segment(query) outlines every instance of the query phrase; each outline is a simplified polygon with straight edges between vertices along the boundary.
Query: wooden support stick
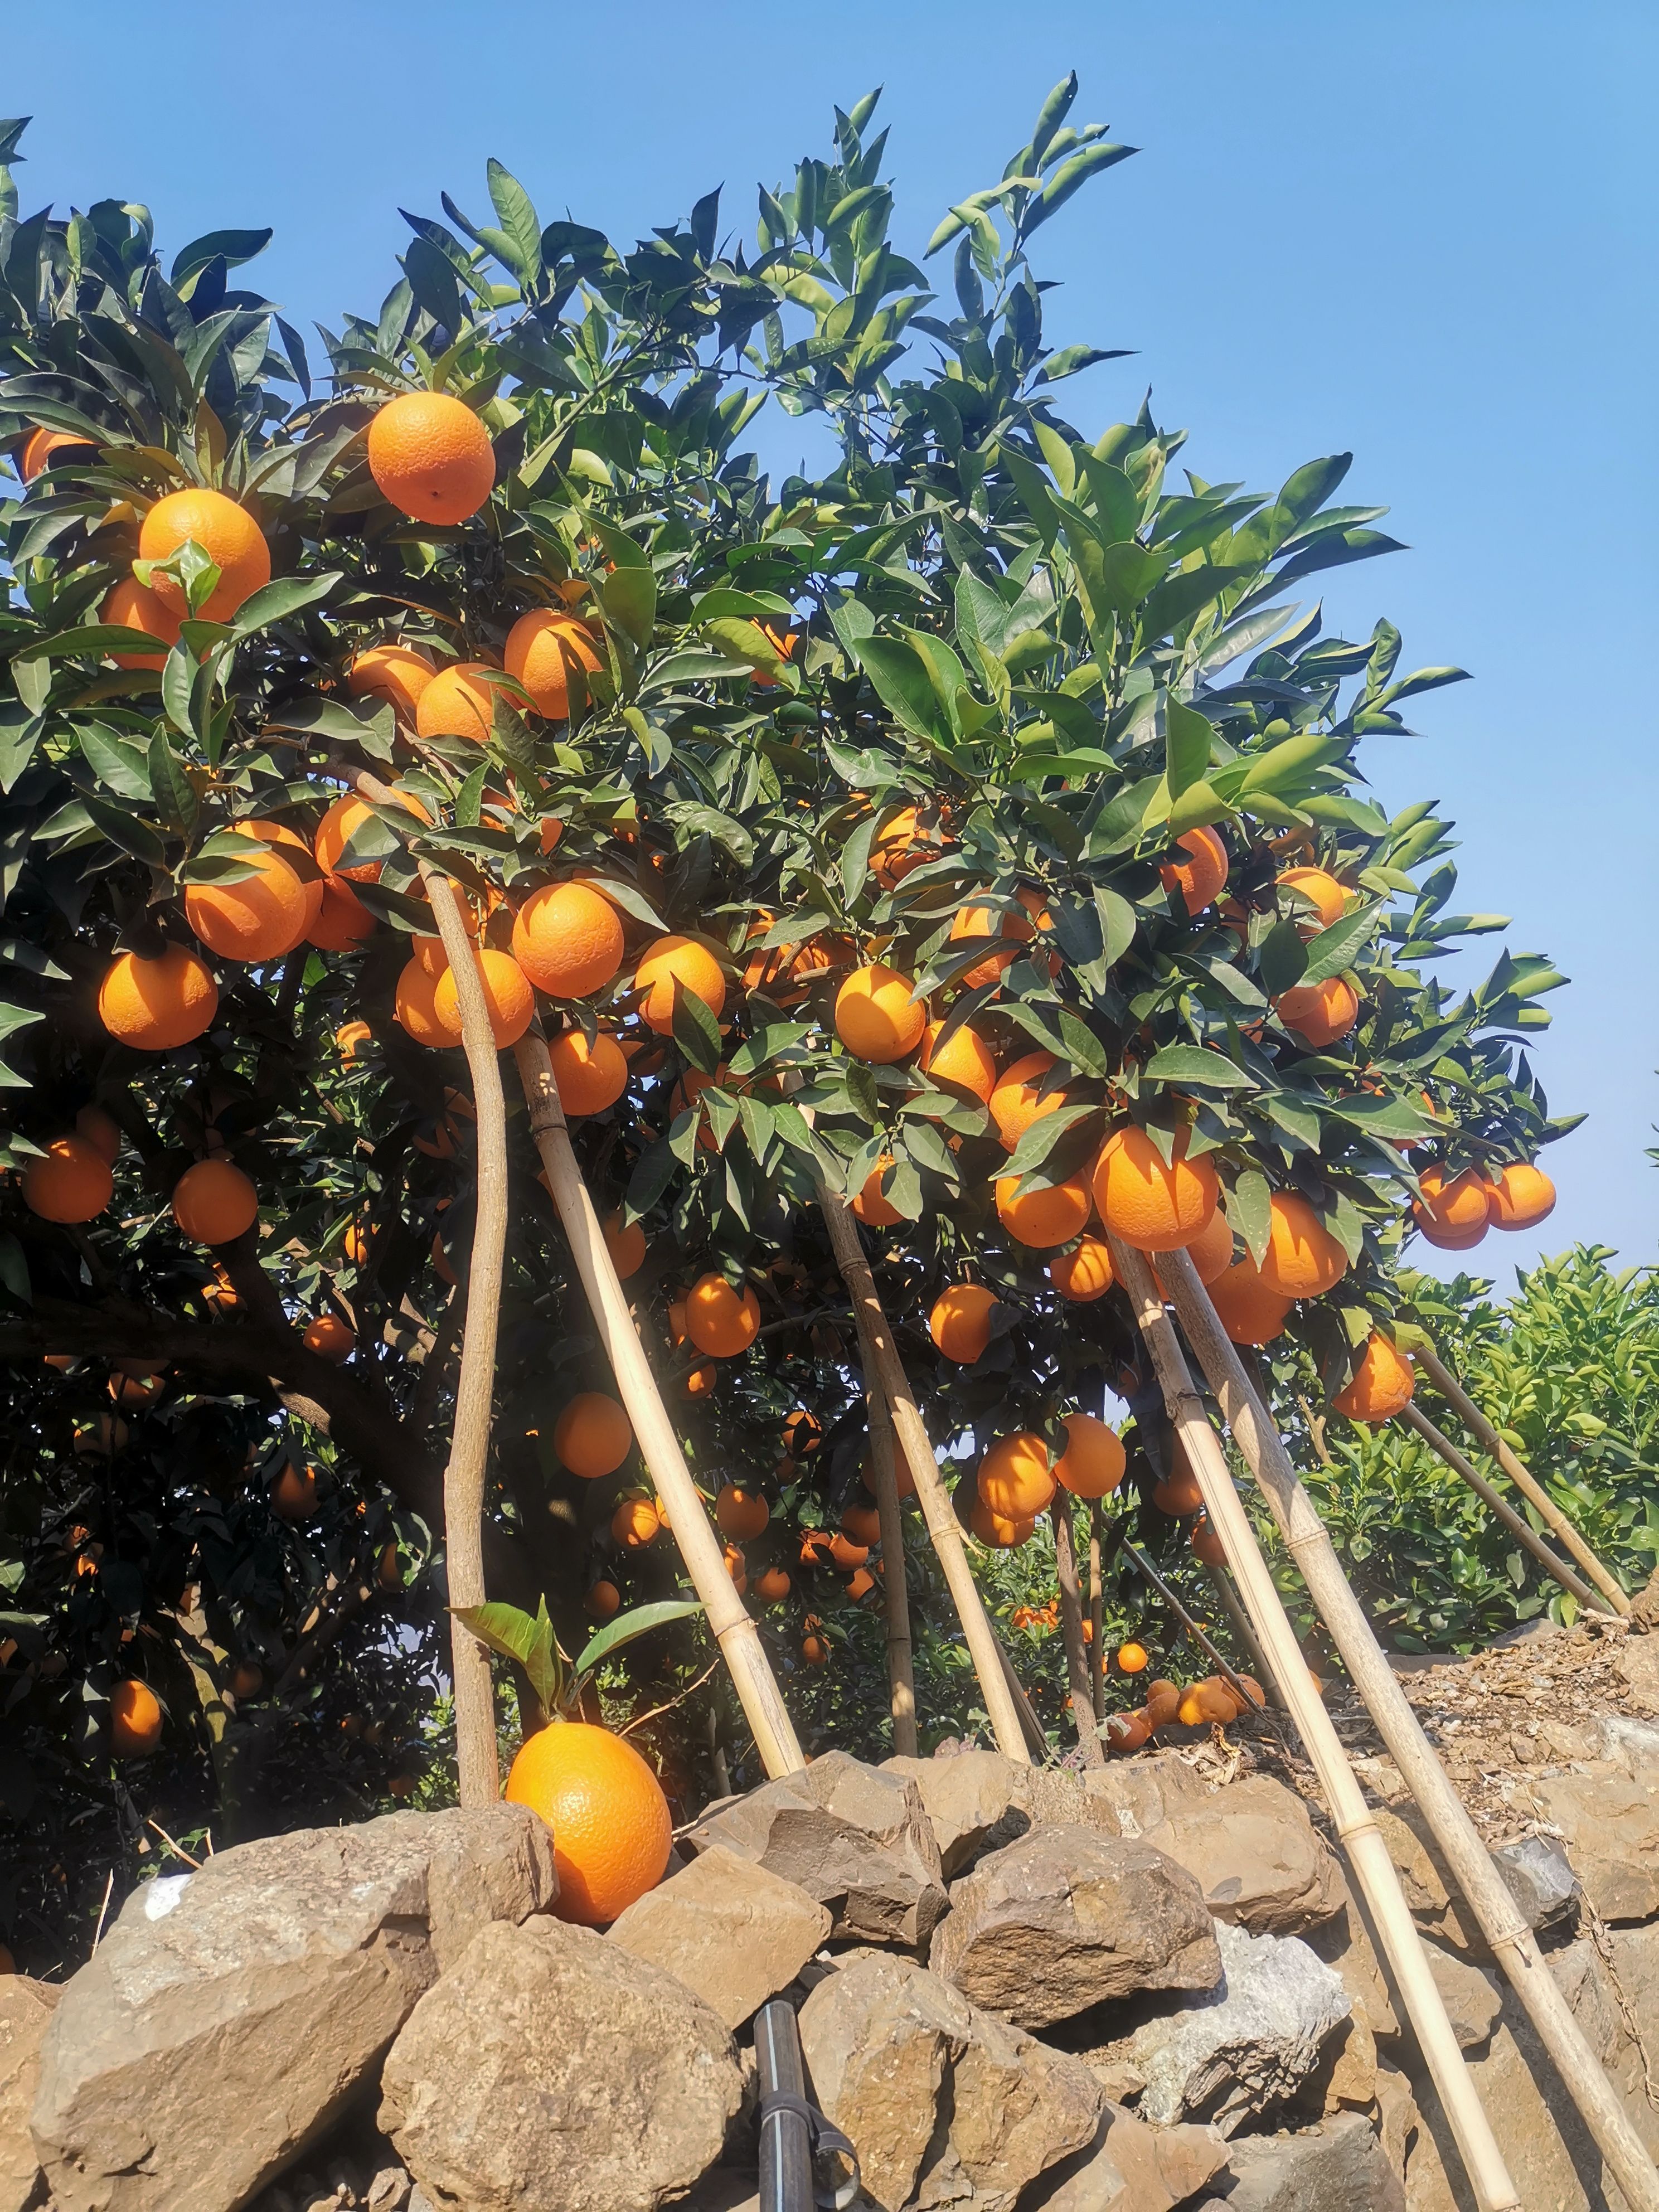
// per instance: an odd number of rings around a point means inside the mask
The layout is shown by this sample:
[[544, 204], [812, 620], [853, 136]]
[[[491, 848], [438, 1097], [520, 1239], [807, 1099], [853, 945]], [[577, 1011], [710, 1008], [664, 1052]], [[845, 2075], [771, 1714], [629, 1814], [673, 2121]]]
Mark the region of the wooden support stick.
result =
[[865, 1382], [872, 1473], [880, 1526], [893, 1750], [896, 1755], [916, 1756], [919, 1749], [902, 1517], [896, 1477], [896, 1443], [892, 1425], [867, 1333], [868, 1321], [862, 1309], [854, 1309]]
[[[1152, 1356], [1165, 1401], [1242, 1595], [1319, 1779], [1338, 1834], [1373, 1920], [1482, 2212], [1519, 2212], [1520, 2201], [1467, 2068], [1381, 1832], [1367, 1807], [1329, 1716], [1312, 1687], [1297, 1640], [1232, 1480], [1224, 1453], [1195, 1390], [1146, 1258], [1112, 1238], [1111, 1261]], [[1161, 1279], [1176, 1288], [1198, 1280], [1184, 1252], [1159, 1254]]]
[[1160, 1255], [1160, 1267], [1185, 1332], [1350, 1675], [1480, 1926], [1632, 2212], [1659, 2212], [1659, 2172], [1607, 2078], [1472, 1821], [1430, 1745], [1344, 1573], [1329, 1536], [1297, 1476], [1284, 1445], [1187, 1254]]
[[1577, 1528], [1510, 1447], [1492, 1423], [1480, 1411], [1419, 1330], [1415, 1355], [1435, 1389], [1464, 1422], [1483, 1448], [1537, 1510], [1549, 1529], [1620, 1616], [1628, 1615], [1632, 1602], [1613, 1572], [1601, 1561]]
[[1452, 1471], [1468, 1485], [1517, 1540], [1569, 1594], [1589, 1610], [1604, 1619], [1609, 1617], [1594, 1593], [1538, 1535], [1531, 1526], [1429, 1419], [1413, 1401], [1404, 1407], [1402, 1418]]
[[1070, 1705], [1085, 1765], [1098, 1765], [1104, 1763], [1103, 1750], [1097, 1733], [1087, 1645], [1083, 1636], [1083, 1613], [1073, 1539], [1071, 1493], [1057, 1485], [1050, 1507], [1054, 1534], [1062, 1635], [1067, 1662]]
[[600, 1337], [647, 1468], [669, 1509], [670, 1528], [730, 1672], [768, 1778], [804, 1770], [805, 1761], [757, 1629], [726, 1569], [721, 1543], [696, 1489], [646, 1357], [570, 1142], [544, 1036], [534, 1026], [515, 1048], [515, 1057], [530, 1113], [531, 1130]]
[[1005, 1660], [973, 1577], [951, 1501], [939, 1474], [937, 1462], [896, 1349], [847, 1200], [819, 1178], [818, 1195], [834, 1254], [856, 1314], [864, 1316], [860, 1341], [867, 1345], [899, 1444], [910, 1468], [924, 1519], [957, 1610], [999, 1749], [1008, 1758], [1027, 1764], [1029, 1757], [1018, 1702], [1008, 1685]]
[[1090, 1613], [1092, 1632], [1090, 1647], [1091, 1698], [1095, 1723], [1098, 1725], [1105, 1717], [1106, 1662], [1103, 1638], [1103, 1588], [1102, 1566], [1100, 1501], [1090, 1500], [1089, 1589]]

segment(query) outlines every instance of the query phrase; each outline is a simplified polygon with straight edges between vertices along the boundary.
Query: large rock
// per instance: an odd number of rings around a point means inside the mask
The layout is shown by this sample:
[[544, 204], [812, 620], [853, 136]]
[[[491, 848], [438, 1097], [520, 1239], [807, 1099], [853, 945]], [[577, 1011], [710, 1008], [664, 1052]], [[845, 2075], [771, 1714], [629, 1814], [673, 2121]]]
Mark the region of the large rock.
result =
[[716, 1844], [625, 1911], [609, 1929], [609, 1940], [676, 1977], [714, 2010], [730, 2030], [738, 2028], [766, 2001], [792, 1982], [830, 1933], [829, 1910], [792, 1882]]
[[1212, 1921], [1194, 1878], [1146, 1843], [1114, 1840], [1089, 1828], [1046, 1825], [984, 1860], [951, 1888], [951, 1912], [934, 1933], [928, 1963], [973, 2001], [1032, 2029], [1074, 2016], [1097, 2003], [1144, 1990], [1209, 1989], [1219, 1978], [1221, 1963]]
[[1605, 1921], [1640, 1922], [1659, 1914], [1659, 1770], [1650, 1766], [1639, 1777], [1621, 1765], [1598, 1760], [1566, 1771], [1528, 1778], [1516, 1796], [1559, 1835], [1570, 1861], [1591, 1904]]
[[1007, 2212], [1036, 2175], [1093, 2141], [1104, 2099], [1089, 2068], [969, 2003], [961, 1993], [905, 1957], [863, 1952], [817, 1984], [799, 2013], [800, 2040], [816, 2101], [857, 2147], [865, 2190], [885, 2211], [971, 2204], [975, 2212]]
[[994, 1751], [975, 1748], [946, 1756], [921, 1758], [896, 1755], [883, 1762], [882, 1770], [912, 1782], [919, 1791], [939, 1850], [944, 1878], [951, 1880], [971, 1867], [979, 1856], [1015, 1840], [1032, 1826], [1035, 1770]]
[[353, 1827], [298, 1832], [216, 1854], [198, 1874], [155, 1880], [130, 1897], [94, 1959], [70, 1979], [42, 2044], [33, 2131], [59, 2212], [228, 2212], [303, 2152], [360, 2088], [421, 1996], [489, 1923], [519, 1921], [551, 1904], [558, 1890], [547, 1828], [527, 1809], [505, 1805], [486, 1810], [392, 1814]]
[[684, 2195], [716, 2161], [744, 2100], [744, 2077], [730, 2034], [714, 2012], [680, 1983], [592, 1930], [544, 1918], [516, 1927], [500, 1923], [483, 1931], [457, 1965], [417, 2004], [385, 2061], [379, 2124], [440, 2212], [648, 2212]]
[[1155, 2124], [1206, 2119], [1229, 2136], [1246, 2122], [1293, 2098], [1317, 2071], [1328, 2046], [1350, 2017], [1351, 2001], [1338, 1976], [1298, 1939], [1253, 1936], [1224, 1923], [1216, 1923], [1225, 1978], [1217, 1990], [1141, 2024], [1127, 2040], [1121, 2057], [1145, 2083], [1139, 2112]]
[[702, 1820], [684, 1839], [699, 1854], [716, 1843], [790, 1881], [830, 1908], [837, 1936], [925, 1946], [946, 1905], [939, 1851], [919, 1790], [908, 1778], [866, 1765], [843, 1752], [818, 1757], [805, 1771], [769, 1783]]
[[1304, 1802], [1284, 1785], [1265, 1776], [1238, 1781], [1206, 1798], [1177, 1805], [1169, 1815], [1144, 1832], [1144, 1842], [1165, 1853], [1197, 1878], [1211, 1914], [1258, 1934], [1299, 1935], [1333, 1917], [1348, 1901], [1340, 1866], [1314, 1828]]
[[1111, 1759], [1104, 1767], [1086, 1771], [1080, 1778], [1084, 1805], [1081, 1819], [1110, 1833], [1135, 1840], [1182, 1809], [1215, 1801], [1215, 1795], [1193, 1768], [1173, 1750], [1159, 1750], [1127, 1759]]
[[1229, 2150], [1235, 2180], [1226, 2199], [1227, 2212], [1406, 2212], [1407, 2197], [1370, 2121], [1358, 2113], [1341, 2113], [1298, 2134], [1235, 2139]]
[[40, 2175], [40, 2162], [30, 2132], [29, 2118], [38, 2084], [40, 2046], [61, 1994], [60, 1989], [20, 1974], [0, 1975], [0, 2212], [22, 2212], [34, 2197]]
[[1401, 2030], [1394, 2008], [1391, 1989], [1371, 1940], [1369, 1927], [1357, 1901], [1351, 1896], [1346, 1907], [1331, 1920], [1309, 1931], [1303, 1940], [1336, 1972], [1375, 2038], [1397, 2038]]
[[1039, 2178], [1021, 2202], [1020, 2212], [1172, 2212], [1228, 2170], [1228, 2148], [1207, 2129], [1179, 2125], [1158, 2130], [1146, 2125], [1121, 2106], [1109, 2103], [1093, 2142]]
[[1482, 2048], [1490, 2039], [1503, 2009], [1503, 1997], [1494, 1977], [1480, 1967], [1431, 1942], [1423, 1947], [1456, 2040], [1464, 2051]]

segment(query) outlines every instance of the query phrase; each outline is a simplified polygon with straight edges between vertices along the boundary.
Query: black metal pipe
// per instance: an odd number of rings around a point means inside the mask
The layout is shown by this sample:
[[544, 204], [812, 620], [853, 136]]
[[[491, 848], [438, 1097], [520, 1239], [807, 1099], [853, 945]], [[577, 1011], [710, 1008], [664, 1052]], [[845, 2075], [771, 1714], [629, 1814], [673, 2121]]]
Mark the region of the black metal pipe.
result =
[[755, 2018], [754, 2044], [760, 2089], [759, 2212], [814, 2212], [811, 2130], [806, 2106], [805, 2076], [793, 2007], [784, 1998], [775, 1998], [763, 2006]]

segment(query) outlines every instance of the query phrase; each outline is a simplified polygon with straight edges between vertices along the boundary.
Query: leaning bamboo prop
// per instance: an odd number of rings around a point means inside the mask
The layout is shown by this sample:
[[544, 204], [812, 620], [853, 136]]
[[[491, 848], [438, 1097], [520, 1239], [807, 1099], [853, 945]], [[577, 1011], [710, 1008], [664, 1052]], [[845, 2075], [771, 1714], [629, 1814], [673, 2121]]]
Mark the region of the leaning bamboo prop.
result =
[[1597, 1596], [1537, 1534], [1529, 1523], [1502, 1496], [1413, 1401], [1404, 1407], [1401, 1418], [1414, 1432], [1425, 1442], [1448, 1468], [1467, 1483], [1514, 1537], [1577, 1601], [1602, 1619], [1609, 1618]]
[[1083, 1634], [1084, 1617], [1073, 1535], [1070, 1494], [1058, 1486], [1050, 1504], [1054, 1545], [1062, 1637], [1067, 1664], [1070, 1706], [1084, 1759], [1087, 1766], [1103, 1764], [1103, 1753], [1097, 1730], [1087, 1644]]
[[[1164, 1399], [1247, 1609], [1321, 1783], [1337, 1832], [1371, 1917], [1482, 2212], [1520, 2212], [1518, 2197], [1465, 2063], [1383, 1838], [1365, 1802], [1329, 1716], [1312, 1687], [1298, 1643], [1236, 1489], [1222, 1448], [1192, 1381], [1146, 1256], [1112, 1238], [1110, 1243], [1113, 1273], [1123, 1286], [1158, 1373]], [[1159, 1255], [1160, 1271], [1180, 1285], [1190, 1264], [1180, 1252]]]
[[1510, 1447], [1496, 1427], [1480, 1410], [1419, 1329], [1413, 1332], [1413, 1350], [1426, 1376], [1486, 1450], [1541, 1516], [1547, 1527], [1620, 1616], [1628, 1615], [1632, 1602], [1613, 1571], [1601, 1560], [1577, 1528]]
[[572, 1147], [544, 1035], [534, 1025], [514, 1048], [534, 1140], [603, 1345], [647, 1470], [669, 1510], [669, 1527], [730, 1672], [766, 1774], [771, 1778], [804, 1769], [805, 1761], [757, 1632], [726, 1568], [720, 1543], [685, 1462], [675, 1429], [662, 1402]]
[[859, 1336], [866, 1393], [873, 1486], [877, 1500], [881, 1540], [893, 1753], [914, 1758], [919, 1750], [902, 1518], [897, 1483], [894, 1430], [884, 1393], [876, 1375], [876, 1364], [869, 1340], [867, 1318], [861, 1309], [854, 1309], [854, 1319]]
[[897, 1443], [909, 1466], [926, 1524], [956, 1607], [998, 1747], [1007, 1758], [1030, 1763], [1018, 1702], [1009, 1687], [1001, 1652], [969, 1566], [959, 1526], [889, 1327], [848, 1200], [819, 1177], [818, 1195], [834, 1254], [856, 1314], [862, 1317], [860, 1331], [890, 1415]]
[[1160, 1269], [1188, 1337], [1349, 1674], [1480, 1926], [1632, 2212], [1659, 2212], [1659, 2172], [1605, 2075], [1464, 1808], [1431, 1747], [1342, 1570], [1329, 1536], [1295, 1474], [1284, 1445], [1188, 1255], [1181, 1251], [1160, 1255]]
[[1097, 1499], [1089, 1502], [1089, 1599], [1091, 1634], [1090, 1644], [1090, 1664], [1092, 1706], [1097, 1726], [1106, 1718], [1105, 1700], [1106, 1666], [1103, 1632], [1103, 1592], [1100, 1502]]

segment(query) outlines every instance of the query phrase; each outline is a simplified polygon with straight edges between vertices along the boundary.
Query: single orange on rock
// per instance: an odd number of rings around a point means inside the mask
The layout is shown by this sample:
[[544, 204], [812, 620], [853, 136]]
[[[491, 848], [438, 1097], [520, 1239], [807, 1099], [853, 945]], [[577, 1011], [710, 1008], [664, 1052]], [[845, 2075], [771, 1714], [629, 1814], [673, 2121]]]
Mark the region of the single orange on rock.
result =
[[929, 1315], [929, 1331], [935, 1346], [944, 1357], [958, 1364], [975, 1364], [989, 1345], [992, 1317], [1000, 1302], [991, 1291], [979, 1284], [963, 1283], [949, 1285], [936, 1300]]
[[699, 941], [675, 933], [659, 938], [647, 948], [634, 973], [633, 990], [641, 995], [639, 1015], [657, 1035], [672, 1036], [676, 991], [699, 998], [717, 1020], [726, 1004], [726, 977], [716, 957]]
[[477, 415], [451, 393], [413, 392], [398, 395], [380, 406], [369, 426], [366, 449], [371, 477], [388, 503], [412, 520], [453, 527], [469, 519], [489, 498], [495, 479], [495, 457], [489, 433]]
[[1207, 1154], [1188, 1160], [1185, 1129], [1176, 1131], [1169, 1164], [1146, 1128], [1126, 1123], [1109, 1134], [1097, 1158], [1092, 1175], [1093, 1199], [1107, 1231], [1139, 1251], [1170, 1250], [1190, 1244], [1207, 1225], [1218, 1204], [1219, 1186], [1213, 1162]]
[[1375, 1330], [1368, 1340], [1352, 1378], [1332, 1401], [1335, 1409], [1352, 1419], [1367, 1424], [1379, 1424], [1397, 1416], [1411, 1401], [1414, 1387], [1414, 1370], [1409, 1359], [1384, 1335]]
[[[191, 540], [204, 550], [220, 571], [220, 579], [200, 611], [198, 619], [228, 623], [246, 601], [270, 581], [271, 566], [269, 545], [252, 517], [244, 507], [216, 489], [191, 488], [169, 494], [156, 501], [145, 516], [139, 534], [139, 557], [143, 562], [165, 562]], [[181, 618], [189, 612], [185, 592], [174, 578], [157, 572], [149, 586]]]
[[583, 883], [567, 881], [542, 887], [530, 895], [515, 915], [512, 934], [513, 954], [534, 987], [553, 998], [585, 997], [612, 981], [622, 965], [624, 951], [623, 931], [615, 907]]
[[841, 986], [835, 1002], [835, 1025], [839, 1039], [851, 1054], [872, 1064], [890, 1064], [907, 1056], [921, 1042], [927, 1024], [927, 1003], [914, 997], [910, 981], [884, 963], [873, 963], [855, 969]]
[[744, 1287], [740, 1295], [723, 1276], [711, 1272], [702, 1276], [691, 1287], [685, 1298], [685, 1327], [693, 1346], [712, 1358], [732, 1358], [744, 1352], [754, 1341], [760, 1326], [760, 1309], [753, 1290]]
[[591, 673], [605, 667], [605, 657], [590, 629], [567, 613], [541, 607], [521, 616], [509, 630], [503, 652], [504, 666], [527, 690], [538, 714], [547, 720], [563, 720], [569, 715], [568, 671], [572, 665]]
[[661, 1786], [641, 1755], [629, 1743], [605, 1729], [582, 1722], [559, 1720], [528, 1737], [514, 1759], [503, 1792], [507, 1802], [528, 1806], [540, 1816], [551, 1833], [560, 1893], [551, 1910], [562, 1919], [591, 1926], [605, 1926], [662, 1880], [672, 1847], [672, 1818]]

